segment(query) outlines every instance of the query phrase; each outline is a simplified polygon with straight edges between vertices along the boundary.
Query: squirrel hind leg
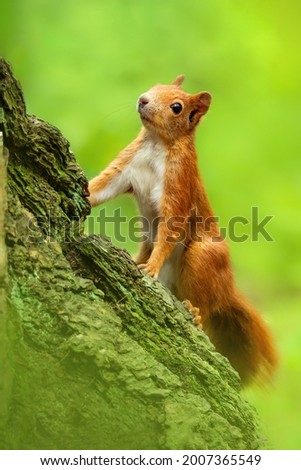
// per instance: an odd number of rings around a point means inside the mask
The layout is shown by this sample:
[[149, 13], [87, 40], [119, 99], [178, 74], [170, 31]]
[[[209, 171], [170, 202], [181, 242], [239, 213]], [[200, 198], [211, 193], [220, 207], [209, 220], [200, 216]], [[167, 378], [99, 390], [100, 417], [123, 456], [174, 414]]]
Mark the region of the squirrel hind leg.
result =
[[186, 299], [182, 302], [186, 309], [192, 314], [193, 318], [193, 322], [197, 327], [201, 328], [203, 327], [203, 323], [201, 314], [199, 308], [195, 307], [194, 307], [190, 301]]

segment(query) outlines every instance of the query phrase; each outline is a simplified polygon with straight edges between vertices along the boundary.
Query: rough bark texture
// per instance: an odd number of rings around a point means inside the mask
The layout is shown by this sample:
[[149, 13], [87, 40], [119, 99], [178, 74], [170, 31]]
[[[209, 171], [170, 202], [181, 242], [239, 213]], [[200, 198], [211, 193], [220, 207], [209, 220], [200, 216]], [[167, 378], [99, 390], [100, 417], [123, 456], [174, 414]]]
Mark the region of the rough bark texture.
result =
[[[240, 395], [240, 381], [227, 360], [217, 353], [205, 335], [193, 326], [190, 315], [178, 301], [157, 282], [141, 274], [127, 253], [114, 247], [107, 241], [97, 236], [86, 237], [83, 233], [84, 220], [90, 209], [87, 199], [87, 181], [69, 149], [69, 144], [57, 129], [33, 116], [27, 116], [22, 92], [7, 63], [0, 60], [0, 113], [5, 146], [8, 150], [8, 207], [3, 227], [5, 173], [1, 171], [5, 166], [3, 151], [1, 157], [0, 248], [4, 254], [0, 282], [2, 301], [1, 322], [1, 371], [2, 379], [0, 448], [81, 449], [214, 449], [255, 449], [261, 446], [254, 412]], [[8, 275], [6, 280], [6, 264], [3, 228], [5, 228], [8, 257]], [[5, 285], [7, 293], [5, 305], [3, 292]]]

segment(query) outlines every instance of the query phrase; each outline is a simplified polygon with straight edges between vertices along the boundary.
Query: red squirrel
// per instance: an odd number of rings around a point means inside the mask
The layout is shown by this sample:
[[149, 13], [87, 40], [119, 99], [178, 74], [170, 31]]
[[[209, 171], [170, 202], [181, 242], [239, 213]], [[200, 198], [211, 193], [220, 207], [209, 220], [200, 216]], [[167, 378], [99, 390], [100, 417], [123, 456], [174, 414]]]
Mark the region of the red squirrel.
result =
[[149, 231], [135, 260], [139, 268], [168, 287], [180, 300], [185, 301], [193, 315], [196, 324], [202, 327], [220, 353], [227, 357], [245, 384], [254, 378], [263, 379], [270, 377], [277, 364], [277, 355], [270, 332], [258, 313], [245, 301], [235, 286], [227, 244], [222, 238], [198, 170], [197, 157], [194, 140], [196, 127], [211, 105], [211, 95], [207, 92], [188, 94], [180, 88], [185, 77], [181, 75], [170, 85], [156, 85], [139, 97], [137, 107], [143, 126], [139, 134], [111, 163], [107, 168], [89, 182], [90, 202], [93, 207], [121, 194], [131, 192], [136, 198], [141, 215], [149, 224]]

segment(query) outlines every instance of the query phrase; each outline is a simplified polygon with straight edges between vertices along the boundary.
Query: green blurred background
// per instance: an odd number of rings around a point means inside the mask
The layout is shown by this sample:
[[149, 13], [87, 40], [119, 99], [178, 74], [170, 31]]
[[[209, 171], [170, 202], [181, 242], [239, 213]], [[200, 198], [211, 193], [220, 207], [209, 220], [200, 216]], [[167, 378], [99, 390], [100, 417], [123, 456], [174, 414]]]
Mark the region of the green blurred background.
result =
[[[301, 92], [300, 30], [301, 4], [296, 0], [254, 0], [250, 2], [235, 0], [24, 0], [2, 0], [0, 18], [0, 54], [10, 61], [23, 87], [29, 112], [35, 114], [57, 126], [68, 139], [80, 164], [89, 178], [98, 173], [138, 132], [140, 125], [135, 108], [137, 97], [155, 83], [168, 83], [181, 73], [187, 75], [183, 88], [192, 93], [208, 89], [213, 94], [213, 104], [197, 135], [199, 163], [211, 202], [222, 226], [226, 226], [231, 218], [238, 215], [250, 218], [251, 206], [259, 206], [260, 216], [273, 215], [273, 219], [266, 227], [275, 241], [269, 242], [262, 237], [256, 243], [249, 238], [244, 244], [229, 241], [236, 277], [240, 288], [264, 314], [276, 336], [281, 358], [278, 374], [273, 385], [263, 389], [255, 387], [244, 392], [249, 401], [255, 405], [263, 423], [263, 431], [268, 437], [268, 446], [277, 449], [301, 449], [301, 315], [299, 242], [301, 234], [300, 210], [301, 188], [300, 156]], [[134, 215], [136, 210], [130, 197], [126, 196], [106, 205], [108, 214], [121, 205], [123, 214]], [[133, 243], [119, 244], [133, 253], [137, 248]], [[127, 234], [126, 223], [122, 233]]]

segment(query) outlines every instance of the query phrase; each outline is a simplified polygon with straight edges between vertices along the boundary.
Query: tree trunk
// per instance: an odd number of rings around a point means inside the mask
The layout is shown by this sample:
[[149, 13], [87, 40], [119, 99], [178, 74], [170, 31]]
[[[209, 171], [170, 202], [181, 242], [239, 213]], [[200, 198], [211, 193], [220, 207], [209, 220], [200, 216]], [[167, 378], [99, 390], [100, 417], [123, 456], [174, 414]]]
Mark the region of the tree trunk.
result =
[[[0, 448], [12, 449], [255, 449], [261, 446], [254, 412], [240, 395], [240, 381], [226, 359], [217, 353], [203, 332], [194, 327], [189, 312], [158, 282], [140, 273], [128, 254], [97, 235], [87, 237], [83, 233], [84, 220], [91, 209], [87, 200], [87, 181], [69, 148], [69, 144], [56, 128], [26, 113], [22, 91], [7, 62], [0, 60], [0, 122], [4, 137], [4, 146], [8, 149], [7, 190], [5, 184], [5, 158], [1, 147], [0, 261], [1, 339], [1, 414]], [[6, 250], [9, 259], [6, 276]]]

